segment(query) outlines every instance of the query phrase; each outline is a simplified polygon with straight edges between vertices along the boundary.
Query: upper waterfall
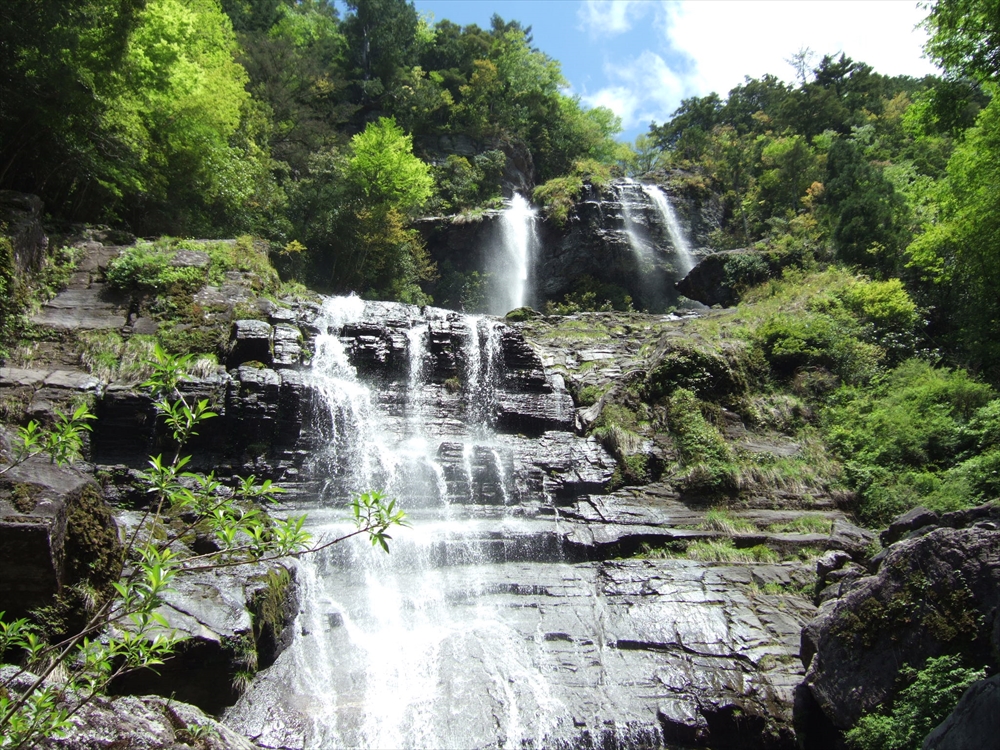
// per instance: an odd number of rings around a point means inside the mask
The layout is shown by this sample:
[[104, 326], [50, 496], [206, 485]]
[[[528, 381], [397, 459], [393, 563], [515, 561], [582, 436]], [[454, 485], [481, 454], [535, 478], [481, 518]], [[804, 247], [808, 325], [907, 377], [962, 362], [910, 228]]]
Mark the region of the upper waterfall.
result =
[[537, 250], [538, 240], [536, 227], [537, 211], [525, 197], [515, 193], [501, 215], [500, 223], [499, 246], [493, 254], [492, 271], [494, 281], [488, 299], [489, 312], [500, 315], [530, 303], [530, 266], [533, 255]]
[[642, 184], [642, 189], [650, 199], [660, 215], [667, 229], [671, 243], [677, 255], [680, 278], [686, 276], [696, 264], [691, 246], [686, 234], [667, 196], [659, 186], [654, 185]]

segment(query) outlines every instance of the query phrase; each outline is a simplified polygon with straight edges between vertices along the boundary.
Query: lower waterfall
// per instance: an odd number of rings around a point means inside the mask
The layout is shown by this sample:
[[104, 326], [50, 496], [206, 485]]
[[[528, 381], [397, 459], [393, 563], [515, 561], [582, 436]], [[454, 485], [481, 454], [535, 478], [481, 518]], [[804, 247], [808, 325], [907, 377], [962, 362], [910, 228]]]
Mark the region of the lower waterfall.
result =
[[[392, 529], [389, 555], [359, 536], [297, 562], [300, 608], [293, 642], [272, 667], [261, 674], [227, 718], [266, 747], [295, 748], [523, 748], [570, 742], [589, 724], [579, 713], [581, 702], [609, 703], [597, 685], [574, 685], [551, 678], [566, 667], [584, 669], [600, 648], [601, 609], [590, 570], [577, 571], [564, 562], [557, 518], [529, 437], [500, 434], [492, 427], [506, 376], [499, 320], [425, 308], [364, 302], [354, 296], [328, 300], [318, 318], [312, 385], [322, 397], [318, 420], [325, 442], [311, 460], [320, 495], [308, 502], [310, 531], [321, 541], [351, 532], [344, 508], [352, 493], [372, 488], [385, 490], [407, 510], [411, 527]], [[574, 609], [545, 615], [539, 605], [553, 586], [571, 592]], [[552, 617], [591, 620], [584, 644], [574, 644], [569, 626], [542, 622]], [[579, 443], [605, 463], [603, 479], [610, 475], [610, 462], [593, 442], [557, 432], [550, 440]], [[371, 322], [394, 318], [395, 337], [375, 344]], [[567, 395], [542, 381], [533, 396], [566, 405]], [[618, 732], [612, 723], [600, 731]]]

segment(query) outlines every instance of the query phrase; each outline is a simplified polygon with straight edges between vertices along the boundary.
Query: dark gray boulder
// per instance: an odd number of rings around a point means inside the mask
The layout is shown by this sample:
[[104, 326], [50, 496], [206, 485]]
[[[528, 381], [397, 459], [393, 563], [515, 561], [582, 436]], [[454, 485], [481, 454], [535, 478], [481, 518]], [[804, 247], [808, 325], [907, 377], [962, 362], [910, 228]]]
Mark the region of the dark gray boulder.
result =
[[852, 727], [863, 713], [889, 702], [897, 689], [899, 669], [906, 663], [919, 667], [929, 658], [960, 651], [979, 663], [996, 663], [1000, 658], [1000, 531], [991, 519], [1000, 515], [1000, 508], [988, 506], [959, 513], [972, 524], [965, 528], [937, 527], [893, 545], [878, 558], [876, 573], [846, 583], [842, 597], [825, 602], [818, 617], [803, 629], [802, 657], [808, 669], [801, 694], [800, 717], [806, 739], [821, 731], [821, 724], [843, 730]]
[[888, 546], [898, 541], [912, 531], [932, 525], [936, 525], [940, 518], [940, 514], [919, 506], [908, 511], [897, 518], [880, 534], [880, 540], [883, 546]]
[[675, 285], [676, 289], [687, 297], [710, 306], [714, 305], [731, 306], [736, 304], [747, 289], [780, 274], [783, 269], [800, 261], [796, 254], [768, 252], [744, 248], [714, 253], [706, 257]]
[[175, 580], [157, 611], [168, 624], [169, 630], [178, 642], [171, 655], [155, 668], [136, 671], [118, 678], [113, 684], [112, 691], [118, 694], [144, 695], [152, 694], [170, 697], [195, 705], [210, 713], [217, 713], [237, 700], [241, 691], [241, 680], [273, 662], [290, 641], [291, 633], [286, 631], [297, 608], [297, 592], [293, 577], [280, 565], [248, 564], [199, 573], [182, 575]]
[[[191, 705], [175, 699], [156, 696], [124, 696], [112, 698], [97, 697], [88, 702], [71, 718], [72, 726], [63, 737], [34, 738], [30, 746], [39, 750], [181, 750], [194, 747], [204, 750], [252, 750], [256, 746], [241, 735]], [[14, 667], [2, 666], [0, 670], [0, 683], [9, 684], [12, 692], [23, 692], [36, 680], [35, 675], [25, 672], [17, 674]], [[62, 698], [74, 707], [79, 695], [72, 692]]]
[[227, 361], [230, 367], [234, 367], [246, 362], [255, 361], [265, 364], [270, 364], [272, 356], [272, 326], [266, 322], [258, 320], [238, 320], [233, 323], [229, 346]]
[[67, 586], [93, 575], [99, 585], [113, 571], [119, 543], [115, 522], [104, 504], [99, 487], [90, 476], [70, 468], [56, 466], [46, 458], [35, 457], [6, 471], [0, 478], [0, 611], [5, 611], [8, 617], [21, 617], [32, 609], [46, 605]]

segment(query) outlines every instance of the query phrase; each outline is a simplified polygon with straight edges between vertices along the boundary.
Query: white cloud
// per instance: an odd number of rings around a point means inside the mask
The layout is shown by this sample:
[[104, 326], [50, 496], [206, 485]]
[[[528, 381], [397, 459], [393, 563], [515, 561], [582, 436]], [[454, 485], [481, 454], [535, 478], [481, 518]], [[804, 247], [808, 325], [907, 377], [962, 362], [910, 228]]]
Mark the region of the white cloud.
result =
[[686, 93], [682, 79], [671, 69], [660, 55], [647, 50], [623, 64], [606, 64], [604, 70], [606, 77], [613, 85], [605, 87], [590, 95], [581, 96], [582, 102], [591, 107], [606, 106], [622, 119], [623, 127], [627, 130], [639, 124], [648, 122], [652, 119], [664, 122]]
[[893, 0], [869, 0], [849, 3], [838, 0], [812, 0], [808, 2], [785, 2], [772, 0], [696, 2], [666, 3], [664, 21], [666, 40], [670, 48], [691, 58], [694, 63], [693, 69], [686, 77], [686, 87], [703, 95], [715, 90], [723, 96], [745, 76], [758, 77], [770, 72], [787, 81], [794, 77], [794, 71], [786, 60], [805, 46], [817, 53], [816, 63], [822, 55], [842, 52], [855, 60], [870, 64], [877, 72], [890, 75], [905, 74], [916, 76], [936, 72], [933, 64], [921, 58], [926, 32], [913, 29], [927, 14], [915, 4]]
[[579, 29], [586, 31], [593, 37], [601, 37], [620, 34], [631, 29], [633, 20], [643, 15], [649, 4], [638, 0], [585, 0], [578, 10], [577, 16], [580, 23]]
[[[811, 65], [816, 66], [823, 55], [843, 53], [883, 74], [920, 76], [939, 72], [922, 54], [927, 32], [917, 27], [927, 13], [913, 0], [869, 0], [854, 2], [839, 0], [654, 0], [614, 0], [603, 2], [589, 0], [581, 5], [578, 14], [582, 29], [601, 41], [610, 62], [605, 62], [603, 87], [580, 98], [588, 106], [607, 106], [622, 118], [625, 134], [631, 136], [651, 120], [666, 122], [684, 97], [703, 96], [713, 91], [723, 97], [746, 76], [759, 77], [769, 73], [791, 82], [796, 73], [787, 60], [804, 47], [816, 53]], [[641, 34], [645, 39], [640, 47], [634, 43]]]

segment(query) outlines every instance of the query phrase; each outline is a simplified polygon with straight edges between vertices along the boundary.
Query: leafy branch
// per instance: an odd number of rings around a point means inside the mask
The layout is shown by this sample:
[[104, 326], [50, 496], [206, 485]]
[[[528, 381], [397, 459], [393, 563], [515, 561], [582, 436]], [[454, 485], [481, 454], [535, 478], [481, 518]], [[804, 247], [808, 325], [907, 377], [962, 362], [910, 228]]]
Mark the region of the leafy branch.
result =
[[[233, 487], [226, 487], [211, 473], [204, 475], [185, 470], [192, 458], [182, 450], [204, 421], [217, 416], [206, 399], [190, 404], [179, 390], [191, 357], [173, 357], [157, 345], [152, 363], [153, 375], [142, 385], [152, 391], [158, 416], [176, 444], [171, 458], [151, 457], [140, 477], [150, 498], [139, 522], [126, 538], [118, 561], [120, 573], [109, 596], [97, 606], [79, 632], [52, 644], [27, 617], [5, 622], [0, 611], [0, 657], [9, 652], [21, 652], [24, 665], [0, 683], [0, 748], [22, 748], [32, 744], [32, 738], [64, 736], [72, 727], [72, 716], [106, 689], [118, 677], [129, 672], [162, 664], [172, 653], [179, 639], [158, 610], [177, 575], [312, 554], [357, 535], [367, 535], [373, 545], [387, 551], [392, 526], [406, 525], [406, 515], [382, 491], [361, 492], [350, 504], [355, 531], [317, 545], [305, 528], [305, 514], [275, 520], [261, 506], [276, 503], [284, 490], [269, 480], [237, 476]], [[93, 416], [82, 406], [69, 417], [59, 414], [53, 427], [45, 431], [34, 421], [19, 430], [11, 462], [0, 471], [1, 475], [35, 455], [46, 454], [60, 466], [78, 457]], [[197, 555], [178, 552], [176, 542], [199, 529], [211, 531], [217, 550]], [[54, 674], [66, 674], [63, 686], [55, 687]]]

